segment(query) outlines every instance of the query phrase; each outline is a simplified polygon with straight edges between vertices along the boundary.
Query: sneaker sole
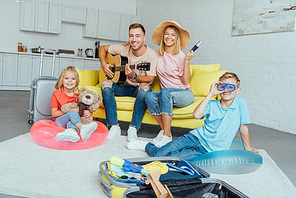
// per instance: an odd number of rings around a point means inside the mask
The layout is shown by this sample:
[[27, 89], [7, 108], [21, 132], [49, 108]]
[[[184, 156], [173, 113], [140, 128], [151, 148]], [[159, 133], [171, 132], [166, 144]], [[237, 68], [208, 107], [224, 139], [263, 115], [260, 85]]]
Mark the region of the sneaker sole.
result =
[[[97, 129], [98, 125], [96, 122], [94, 122], [90, 124], [91, 126], [87, 132], [86, 130], [86, 132], [81, 134], [80, 132], [81, 138], [82, 140], [86, 140], [90, 138], [91, 134]], [[94, 123], [96, 124], [93, 124]]]

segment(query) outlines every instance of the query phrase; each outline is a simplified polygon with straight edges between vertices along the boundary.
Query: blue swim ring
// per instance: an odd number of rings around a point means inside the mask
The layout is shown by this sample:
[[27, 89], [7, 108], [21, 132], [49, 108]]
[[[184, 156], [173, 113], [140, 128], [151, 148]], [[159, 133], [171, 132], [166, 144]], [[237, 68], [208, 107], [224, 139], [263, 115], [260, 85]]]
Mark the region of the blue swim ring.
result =
[[225, 174], [243, 174], [252, 172], [257, 170], [263, 163], [263, 159], [261, 155], [253, 152], [245, 150], [242, 142], [236, 139], [234, 139], [230, 148], [230, 150], [226, 150], [210, 152], [200, 156], [191, 161], [191, 163], [197, 166], [210, 173]]

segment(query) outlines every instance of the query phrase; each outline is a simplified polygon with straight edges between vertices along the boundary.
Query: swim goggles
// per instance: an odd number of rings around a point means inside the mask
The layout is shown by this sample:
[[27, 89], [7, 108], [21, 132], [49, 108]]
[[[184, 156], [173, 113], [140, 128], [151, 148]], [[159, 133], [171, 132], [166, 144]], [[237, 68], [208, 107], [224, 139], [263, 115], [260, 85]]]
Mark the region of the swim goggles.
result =
[[223, 91], [227, 88], [228, 91], [231, 92], [235, 91], [236, 89], [236, 85], [234, 84], [224, 83], [219, 84], [217, 85], [217, 89], [220, 91]]

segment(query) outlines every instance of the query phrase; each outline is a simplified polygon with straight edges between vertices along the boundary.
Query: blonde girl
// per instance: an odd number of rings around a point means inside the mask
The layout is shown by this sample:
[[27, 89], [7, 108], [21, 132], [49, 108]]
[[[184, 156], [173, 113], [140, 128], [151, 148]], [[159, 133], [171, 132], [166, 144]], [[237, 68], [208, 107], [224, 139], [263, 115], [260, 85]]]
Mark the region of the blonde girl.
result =
[[[59, 127], [66, 128], [63, 132], [57, 133], [56, 138], [61, 141], [67, 141], [76, 142], [80, 140], [78, 133], [80, 130], [80, 135], [82, 140], [87, 140], [90, 136], [97, 128], [97, 123], [95, 122], [88, 124], [84, 125], [82, 122], [78, 113], [80, 108], [75, 108], [71, 109], [68, 113], [62, 113], [61, 108], [64, 104], [71, 103], [78, 103], [78, 96], [79, 92], [78, 88], [79, 82], [79, 76], [74, 66], [68, 66], [62, 70], [61, 74], [55, 85], [56, 90], [53, 92], [50, 106], [51, 108], [51, 113], [56, 123]], [[88, 110], [84, 110], [84, 117], [89, 118], [92, 114]]]

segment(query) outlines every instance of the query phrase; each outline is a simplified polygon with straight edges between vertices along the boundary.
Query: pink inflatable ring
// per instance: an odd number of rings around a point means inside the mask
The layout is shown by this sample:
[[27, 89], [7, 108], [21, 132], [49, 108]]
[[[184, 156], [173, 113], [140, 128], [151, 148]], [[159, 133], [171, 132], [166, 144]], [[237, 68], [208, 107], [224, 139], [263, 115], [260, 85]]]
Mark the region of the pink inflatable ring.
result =
[[54, 149], [65, 150], [79, 150], [92, 148], [97, 146], [103, 143], [107, 138], [108, 134], [108, 129], [103, 123], [95, 121], [98, 123], [98, 127], [92, 134], [88, 140], [81, 140], [81, 138], [78, 142], [74, 143], [66, 141], [60, 141], [55, 138], [56, 134], [65, 130], [64, 128], [60, 128], [54, 121], [48, 120], [40, 120], [33, 125], [30, 130], [31, 137], [32, 137], [34, 141], [43, 146], [46, 147]]

